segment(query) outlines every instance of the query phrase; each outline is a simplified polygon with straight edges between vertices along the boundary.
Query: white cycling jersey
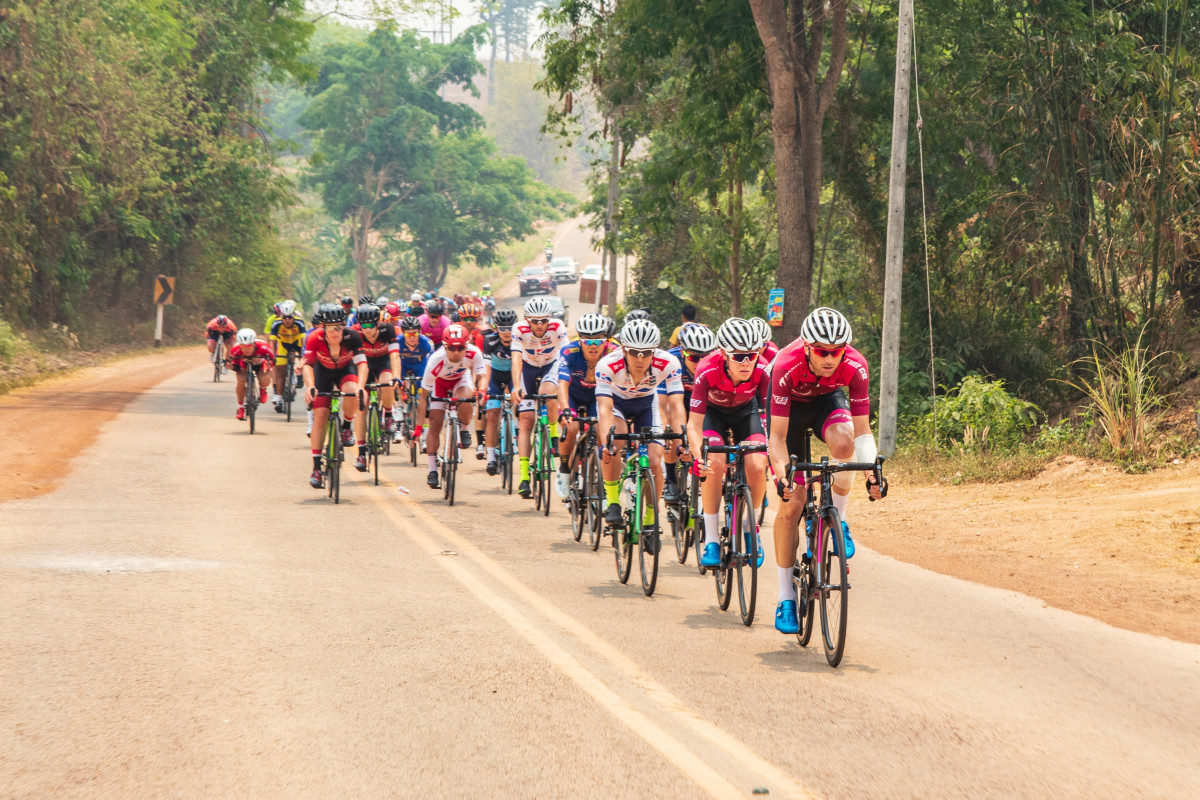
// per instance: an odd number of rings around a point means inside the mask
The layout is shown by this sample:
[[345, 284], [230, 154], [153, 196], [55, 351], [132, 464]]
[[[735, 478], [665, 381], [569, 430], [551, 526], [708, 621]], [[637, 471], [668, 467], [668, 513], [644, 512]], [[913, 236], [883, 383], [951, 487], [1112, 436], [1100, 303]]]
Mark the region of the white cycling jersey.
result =
[[512, 326], [512, 344], [511, 349], [513, 354], [521, 353], [523, 364], [539, 367], [552, 364], [557, 358], [559, 350], [568, 342], [568, 333], [565, 325], [559, 319], [550, 319], [545, 335], [539, 338], [534, 335], [528, 322], [520, 321]]
[[440, 381], [443, 385], [454, 383], [469, 372], [478, 375], [487, 373], [488, 365], [480, 350], [472, 345], [468, 345], [462, 359], [456, 363], [449, 362], [445, 348], [440, 348], [429, 357], [422, 380], [422, 388], [435, 395], [435, 383]]
[[650, 367], [635, 386], [632, 380], [623, 351], [619, 349], [600, 360], [595, 369], [597, 397], [606, 396], [622, 400], [631, 400], [655, 396], [660, 385], [664, 386], [666, 395], [682, 394], [684, 390], [680, 362], [666, 350], [656, 349]]

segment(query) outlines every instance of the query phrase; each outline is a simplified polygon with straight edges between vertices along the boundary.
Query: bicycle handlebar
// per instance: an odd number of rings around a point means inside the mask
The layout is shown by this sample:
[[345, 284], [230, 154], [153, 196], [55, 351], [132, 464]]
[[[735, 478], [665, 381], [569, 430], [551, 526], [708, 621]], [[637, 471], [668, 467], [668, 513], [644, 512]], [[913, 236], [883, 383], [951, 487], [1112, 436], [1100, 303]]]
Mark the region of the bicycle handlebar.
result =
[[525, 394], [523, 399], [536, 402], [539, 401], [550, 401], [559, 399], [557, 394], [548, 395], [534, 394]]
[[[881, 496], [886, 496], [887, 490], [887, 483], [882, 471], [882, 466], [885, 460], [885, 456], [877, 456], [874, 462], [830, 462], [827, 456], [819, 462], [801, 462], [799, 456], [791, 455], [787, 478], [789, 489], [793, 486], [795, 472], [801, 470], [808, 472], [819, 472], [823, 476], [830, 476], [834, 473], [856, 471], [871, 472], [875, 480], [875, 484], [880, 487]], [[873, 502], [875, 498], [869, 496], [869, 500]]]
[[478, 401], [475, 397], [463, 398], [451, 397], [449, 398], [433, 397], [432, 396], [428, 399], [432, 402], [441, 402], [461, 404], [464, 403], [472, 404]]
[[745, 443], [731, 446], [723, 445], [710, 445], [707, 441], [702, 445], [701, 452], [702, 459], [707, 460], [707, 453], [735, 453], [744, 455], [754, 453], [766, 453], [769, 446], [765, 443]]

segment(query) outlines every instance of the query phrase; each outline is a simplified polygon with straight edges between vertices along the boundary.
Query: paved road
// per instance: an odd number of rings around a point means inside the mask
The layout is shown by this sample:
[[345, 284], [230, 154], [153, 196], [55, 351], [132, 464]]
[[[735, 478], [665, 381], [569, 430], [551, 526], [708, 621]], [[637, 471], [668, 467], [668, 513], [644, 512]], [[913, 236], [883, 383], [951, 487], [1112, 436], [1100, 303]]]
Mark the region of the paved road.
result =
[[108, 424], [56, 493], [0, 505], [0, 797], [748, 797], [759, 786], [774, 796], [848, 798], [1195, 797], [1200, 772], [1200, 648], [1119, 630], [1010, 593], [946, 578], [871, 553], [871, 509], [858, 500], [849, 509], [858, 534], [847, 658], [839, 670], [772, 630], [773, 570], [764, 571], [761, 617], [750, 630], [715, 608], [711, 581], [667, 559], [655, 597], [616, 582], [612, 556], [571, 542], [565, 513], [542, 517], [471, 462], [461, 474], [460, 504], [449, 510], [423, 483], [424, 473], [392, 459], [378, 488], [347, 469], [341, 506], [306, 486], [310, 460], [302, 426], [268, 415], [253, 438], [233, 418], [230, 385], [209, 383], [199, 350], [198, 367], [154, 387]]
[[[602, 254], [591, 244], [595, 233], [588, 225], [586, 217], [577, 217], [560, 223], [555, 229], [552, 236], [555, 256], [572, 256], [579, 264], [580, 273], [587, 264], [601, 264]], [[565, 283], [558, 286], [557, 293], [568, 307], [569, 318], [572, 322], [584, 313], [595, 310], [594, 303], [583, 304], [579, 302], [579, 282], [573, 284]], [[515, 277], [497, 292], [497, 301], [499, 305], [513, 308], [519, 311], [524, 298], [519, 297]], [[625, 271], [627, 260], [621, 256], [618, 260], [618, 276], [617, 285], [619, 302], [624, 299]]]

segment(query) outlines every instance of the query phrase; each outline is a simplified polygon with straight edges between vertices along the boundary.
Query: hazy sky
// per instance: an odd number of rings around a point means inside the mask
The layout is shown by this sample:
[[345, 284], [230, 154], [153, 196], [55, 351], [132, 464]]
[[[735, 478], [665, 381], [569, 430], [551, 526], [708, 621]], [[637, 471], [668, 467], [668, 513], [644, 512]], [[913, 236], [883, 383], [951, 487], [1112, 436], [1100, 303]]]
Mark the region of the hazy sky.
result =
[[[379, 10], [384, 9], [384, 16], [396, 19], [405, 27], [416, 28], [435, 40], [440, 29], [451, 37], [466, 28], [481, 21], [477, 11], [481, 3], [449, 0], [441, 5], [426, 1], [422, 4], [432, 8], [444, 7], [450, 12], [444, 22], [439, 25], [439, 14], [435, 12], [426, 14], [396, 14], [395, 10], [410, 7], [414, 4], [403, 0], [308, 0], [308, 8], [315, 14], [324, 14], [336, 11], [332, 16], [345, 24], [370, 27], [380, 18]], [[539, 25], [532, 34], [535, 39], [541, 33]]]

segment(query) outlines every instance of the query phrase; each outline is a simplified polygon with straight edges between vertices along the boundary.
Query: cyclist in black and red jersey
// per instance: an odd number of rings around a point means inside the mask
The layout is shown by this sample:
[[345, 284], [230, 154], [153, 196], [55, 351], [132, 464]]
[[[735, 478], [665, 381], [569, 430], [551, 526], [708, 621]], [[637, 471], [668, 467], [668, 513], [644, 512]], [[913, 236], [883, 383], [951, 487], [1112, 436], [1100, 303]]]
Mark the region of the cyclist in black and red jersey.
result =
[[[381, 323], [380, 309], [372, 304], [363, 304], [357, 309], [354, 329], [362, 337], [362, 350], [367, 359], [368, 371], [367, 382], [385, 384], [379, 391], [380, 404], [384, 414], [383, 424], [388, 435], [395, 433], [393, 414], [395, 395], [392, 383], [394, 377], [400, 375], [400, 352], [399, 341], [394, 327], [390, 324]], [[367, 471], [366, 413], [356, 416], [354, 423], [358, 447], [358, 454], [355, 466], [361, 472]]]
[[[801, 337], [782, 349], [773, 363], [769, 452], [782, 505], [774, 524], [774, 538], [779, 580], [779, 603], [776, 614], [776, 629], [784, 633], [798, 632], [796, 593], [791, 577], [799, 543], [798, 524], [804, 502], [789, 502], [794, 492], [786, 483], [791, 454], [800, 454], [809, 427], [827, 445], [833, 458], [841, 461], [872, 462], [878, 454], [869, 419], [869, 368], [865, 357], [849, 345], [852, 339], [850, 324], [840, 312], [824, 307], [813, 310], [801, 325]], [[846, 506], [852, 482], [852, 472], [837, 473], [832, 489], [833, 501], [842, 520], [847, 560], [856, 552], [846, 520]], [[879, 500], [886, 492], [886, 481], [883, 487], [870, 485], [870, 495]], [[842, 387], [849, 389], [849, 399]]]
[[307, 399], [314, 409], [314, 423], [310, 441], [312, 450], [314, 470], [310, 478], [310, 485], [318, 489], [322, 487], [320, 461], [324, 446], [326, 430], [330, 415], [331, 398], [316, 396], [336, 389], [352, 395], [341, 399], [341, 432], [343, 444], [348, 447], [353, 446], [355, 440], [351, 424], [357, 413], [362, 392], [361, 387], [367, 382], [368, 372], [367, 356], [362, 352], [362, 338], [359, 332], [345, 327], [345, 309], [333, 304], [322, 304], [319, 315], [319, 326], [310, 332], [305, 342], [304, 377]]

